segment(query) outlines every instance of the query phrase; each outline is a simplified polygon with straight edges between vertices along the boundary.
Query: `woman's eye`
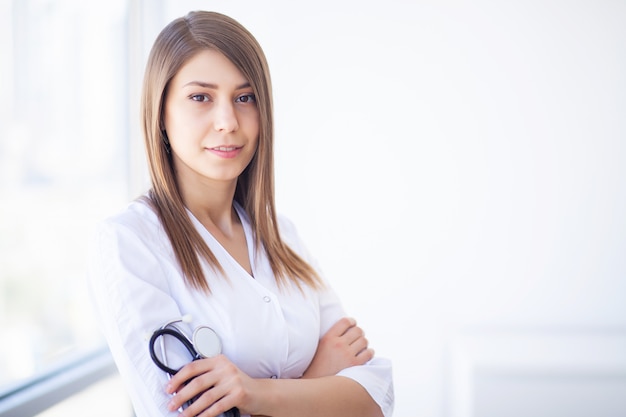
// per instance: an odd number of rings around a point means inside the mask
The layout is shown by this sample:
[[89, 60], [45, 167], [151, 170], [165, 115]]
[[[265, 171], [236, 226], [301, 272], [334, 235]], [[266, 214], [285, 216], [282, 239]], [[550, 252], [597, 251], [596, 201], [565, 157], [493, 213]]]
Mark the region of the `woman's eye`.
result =
[[194, 101], [201, 102], [206, 102], [210, 100], [208, 96], [204, 94], [195, 94], [190, 96], [190, 99]]
[[242, 103], [255, 103], [256, 101], [255, 95], [253, 94], [246, 94], [239, 97], [238, 97], [236, 101]]

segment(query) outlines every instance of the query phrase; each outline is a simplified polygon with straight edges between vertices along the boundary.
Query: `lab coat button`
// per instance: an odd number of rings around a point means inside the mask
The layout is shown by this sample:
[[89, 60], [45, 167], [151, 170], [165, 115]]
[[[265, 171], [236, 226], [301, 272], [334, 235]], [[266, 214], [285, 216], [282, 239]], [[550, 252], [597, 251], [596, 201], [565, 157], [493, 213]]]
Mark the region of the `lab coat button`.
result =
[[272, 299], [268, 296], [264, 296], [263, 299], [266, 303], [269, 303], [271, 300]]

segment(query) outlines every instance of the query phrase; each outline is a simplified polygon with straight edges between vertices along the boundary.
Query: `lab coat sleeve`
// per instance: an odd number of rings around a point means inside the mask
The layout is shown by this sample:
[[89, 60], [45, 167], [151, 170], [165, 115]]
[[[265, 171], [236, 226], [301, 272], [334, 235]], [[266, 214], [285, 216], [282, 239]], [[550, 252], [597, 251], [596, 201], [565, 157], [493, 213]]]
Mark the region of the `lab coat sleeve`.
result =
[[[349, 378], [357, 382], [366, 389], [369, 394], [380, 407], [385, 417], [391, 417], [393, 413], [394, 401], [394, 393], [392, 373], [392, 365], [390, 359], [379, 357], [375, 357], [364, 365], [350, 367], [340, 371], [337, 375]], [[333, 324], [346, 315], [336, 294], [327, 282], [327, 287], [320, 296], [320, 314], [322, 327], [321, 337]]]
[[[380, 357], [376, 357], [364, 365], [351, 367], [340, 371], [337, 375], [349, 378], [362, 385], [380, 407], [385, 417], [392, 417], [394, 405], [394, 392], [391, 360]], [[320, 321], [320, 338], [340, 319], [347, 316], [339, 298], [329, 282], [324, 280], [325, 288], [319, 292]], [[283, 236], [293, 249], [308, 262], [322, 275], [316, 260], [312, 256], [298, 236], [294, 225], [285, 218], [281, 218], [280, 222], [283, 232]]]
[[91, 250], [88, 279], [91, 296], [95, 306], [96, 313], [116, 364], [124, 381], [138, 417], [174, 416], [178, 413], [169, 413], [166, 406], [170, 398], [165, 392], [167, 377], [151, 360], [148, 349], [148, 340], [152, 331], [167, 321], [181, 316], [179, 308], [169, 294], [166, 277], [167, 273], [160, 260], [152, 236], [137, 233], [136, 226], [110, 221], [102, 224], [97, 228]]

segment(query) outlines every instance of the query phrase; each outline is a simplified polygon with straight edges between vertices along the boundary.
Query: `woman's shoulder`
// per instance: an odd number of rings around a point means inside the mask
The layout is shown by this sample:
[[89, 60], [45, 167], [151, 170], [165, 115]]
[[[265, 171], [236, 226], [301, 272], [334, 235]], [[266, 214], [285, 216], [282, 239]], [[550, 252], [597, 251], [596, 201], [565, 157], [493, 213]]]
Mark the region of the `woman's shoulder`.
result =
[[298, 240], [298, 231], [295, 224], [291, 219], [291, 218], [281, 212], [276, 215], [278, 227], [282, 239], [287, 241], [294, 240]]
[[307, 249], [305, 244], [301, 238], [298, 229], [296, 225], [292, 219], [285, 214], [279, 213], [277, 216], [277, 220], [279, 232], [280, 232], [281, 240], [298, 253], [302, 256], [307, 255]]
[[147, 199], [143, 197], [130, 202], [125, 208], [103, 220], [96, 226], [96, 234], [101, 236], [103, 235], [116, 236], [118, 239], [124, 237], [133, 237], [146, 242], [153, 242], [160, 241], [164, 235], [164, 231], [161, 225], [159, 218]]
[[291, 219], [286, 215], [282, 213], [279, 213], [276, 215], [279, 229], [282, 233], [297, 233], [295, 225]]
[[126, 226], [132, 228], [159, 225], [159, 220], [154, 210], [150, 205], [149, 201], [145, 197], [141, 197], [130, 202], [126, 207], [110, 216], [102, 221], [103, 224]]

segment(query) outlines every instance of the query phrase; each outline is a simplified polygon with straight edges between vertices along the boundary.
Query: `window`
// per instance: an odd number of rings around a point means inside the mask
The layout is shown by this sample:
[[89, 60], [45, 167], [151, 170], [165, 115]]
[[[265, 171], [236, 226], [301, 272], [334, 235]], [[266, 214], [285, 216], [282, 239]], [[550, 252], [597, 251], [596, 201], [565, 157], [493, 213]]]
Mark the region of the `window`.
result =
[[3, 330], [0, 352], [0, 392], [73, 357], [102, 346], [103, 342], [94, 320], [85, 283], [86, 250], [93, 224], [123, 207], [131, 194], [129, 179], [130, 165], [129, 138], [128, 13], [127, 0], [110, 0], [95, 4], [78, 0], [0, 0], [0, 179], [0, 326]]

